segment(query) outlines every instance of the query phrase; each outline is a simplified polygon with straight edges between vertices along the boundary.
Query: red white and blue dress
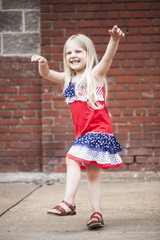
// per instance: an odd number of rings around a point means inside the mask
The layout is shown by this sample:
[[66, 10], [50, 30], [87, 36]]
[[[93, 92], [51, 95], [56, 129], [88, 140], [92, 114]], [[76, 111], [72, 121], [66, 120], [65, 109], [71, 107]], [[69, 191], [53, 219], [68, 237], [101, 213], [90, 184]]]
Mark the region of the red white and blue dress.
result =
[[70, 148], [66, 156], [71, 159], [77, 161], [81, 163], [81, 168], [85, 169], [84, 164], [95, 164], [99, 167], [104, 169], [122, 167], [123, 163], [121, 158], [118, 152], [122, 151], [119, 141], [113, 136], [111, 119], [108, 112], [105, 102], [104, 91], [104, 87], [96, 86], [96, 101], [105, 106], [101, 109], [96, 110], [91, 108], [86, 101], [88, 100], [86, 88], [82, 88], [77, 91], [79, 91], [77, 97], [75, 94], [75, 83], [70, 82], [68, 86], [64, 91], [64, 95], [66, 98], [66, 103], [71, 105], [70, 106], [72, 117], [75, 127], [75, 133], [76, 139]]

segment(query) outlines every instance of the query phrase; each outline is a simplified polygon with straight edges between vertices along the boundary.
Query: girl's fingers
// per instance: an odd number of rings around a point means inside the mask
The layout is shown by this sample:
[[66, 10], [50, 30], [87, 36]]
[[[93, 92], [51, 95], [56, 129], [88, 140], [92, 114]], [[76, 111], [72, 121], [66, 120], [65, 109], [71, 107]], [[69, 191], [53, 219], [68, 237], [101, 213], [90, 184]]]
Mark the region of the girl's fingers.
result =
[[32, 63], [34, 61], [38, 61], [40, 63], [46, 63], [46, 59], [44, 57], [37, 55], [33, 55], [31, 58]]
[[113, 30], [109, 30], [109, 34], [113, 37], [118, 38], [126, 36], [125, 35], [120, 28], [116, 27], [118, 26], [116, 25], [111, 29]]

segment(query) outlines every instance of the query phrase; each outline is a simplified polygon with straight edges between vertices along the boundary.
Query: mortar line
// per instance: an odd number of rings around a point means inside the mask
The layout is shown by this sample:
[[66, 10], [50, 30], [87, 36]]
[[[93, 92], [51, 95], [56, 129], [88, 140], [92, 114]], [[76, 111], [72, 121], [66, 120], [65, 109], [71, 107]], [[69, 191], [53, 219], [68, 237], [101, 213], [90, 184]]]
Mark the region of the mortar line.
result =
[[20, 203], [28, 197], [33, 193], [38, 190], [38, 189], [42, 187], [42, 185], [39, 185], [38, 187], [33, 190], [21, 199], [16, 203], [0, 214], [0, 218], [1, 217], [9, 211]]

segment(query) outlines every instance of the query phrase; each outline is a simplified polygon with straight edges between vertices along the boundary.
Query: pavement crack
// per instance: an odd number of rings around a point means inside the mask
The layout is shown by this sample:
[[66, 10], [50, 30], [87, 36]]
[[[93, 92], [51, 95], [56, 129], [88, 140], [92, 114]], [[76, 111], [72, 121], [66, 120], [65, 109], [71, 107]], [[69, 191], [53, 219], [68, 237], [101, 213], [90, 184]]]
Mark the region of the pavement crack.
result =
[[0, 218], [1, 217], [4, 215], [9, 211], [20, 203], [32, 194], [40, 188], [43, 186], [41, 185], [39, 185], [39, 186], [32, 190], [32, 191], [22, 198], [17, 202], [10, 207], [0, 214]]

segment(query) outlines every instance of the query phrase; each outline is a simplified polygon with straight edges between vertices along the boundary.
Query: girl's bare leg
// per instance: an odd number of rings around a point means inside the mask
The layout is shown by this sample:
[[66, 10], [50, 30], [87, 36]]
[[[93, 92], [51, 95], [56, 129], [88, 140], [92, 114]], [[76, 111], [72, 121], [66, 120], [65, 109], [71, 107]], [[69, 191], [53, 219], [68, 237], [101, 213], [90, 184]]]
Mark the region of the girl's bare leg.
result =
[[74, 199], [77, 192], [78, 188], [81, 178], [81, 171], [79, 162], [72, 160], [68, 158], [66, 159], [67, 167], [67, 171], [66, 186], [66, 190], [64, 200], [65, 200], [71, 204], [74, 204]]
[[[74, 199], [76, 195], [81, 178], [81, 173], [80, 164], [77, 162], [68, 158], [66, 158], [67, 170], [66, 185], [66, 189], [65, 193], [64, 200], [73, 205], [74, 203]], [[70, 212], [70, 208], [63, 203], [58, 204], [63, 207], [66, 211], [66, 212]], [[58, 213], [61, 212], [55, 209], [51, 209], [53, 210], [49, 210], [50, 212], [54, 213]]]
[[88, 189], [89, 197], [93, 213], [94, 212], [100, 212], [101, 214], [101, 187], [100, 182], [101, 172], [101, 168], [100, 168], [93, 164], [84, 165], [86, 166], [88, 182]]

